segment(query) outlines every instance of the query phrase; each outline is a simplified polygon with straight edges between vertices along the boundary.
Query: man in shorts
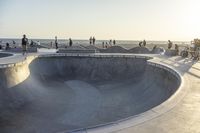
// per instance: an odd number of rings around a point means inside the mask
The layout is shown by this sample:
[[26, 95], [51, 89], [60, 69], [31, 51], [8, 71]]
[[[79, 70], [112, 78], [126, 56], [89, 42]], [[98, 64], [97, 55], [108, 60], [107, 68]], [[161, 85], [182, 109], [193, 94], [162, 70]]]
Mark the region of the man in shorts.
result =
[[22, 41], [22, 45], [23, 55], [27, 52], [28, 38], [27, 40], [26, 35], [23, 35]]

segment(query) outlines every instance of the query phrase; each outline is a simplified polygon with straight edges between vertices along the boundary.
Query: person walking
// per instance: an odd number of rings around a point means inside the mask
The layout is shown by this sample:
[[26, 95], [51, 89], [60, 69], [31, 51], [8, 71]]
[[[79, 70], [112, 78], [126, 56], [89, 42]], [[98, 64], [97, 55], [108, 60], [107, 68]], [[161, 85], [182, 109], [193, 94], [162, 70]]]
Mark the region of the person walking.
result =
[[27, 39], [25, 34], [24, 33], [22, 40], [22, 49], [23, 53], [22, 53], [24, 56], [27, 51], [28, 39]]
[[57, 50], [58, 48], [58, 43], [57, 36], [55, 36], [55, 46]]

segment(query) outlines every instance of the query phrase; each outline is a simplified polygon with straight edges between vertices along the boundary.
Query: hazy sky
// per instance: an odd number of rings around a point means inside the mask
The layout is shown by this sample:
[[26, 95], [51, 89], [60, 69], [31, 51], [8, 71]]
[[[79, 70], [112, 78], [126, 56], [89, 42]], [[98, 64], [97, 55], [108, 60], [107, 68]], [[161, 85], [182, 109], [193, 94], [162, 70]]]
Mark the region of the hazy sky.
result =
[[20, 38], [24, 33], [30, 38], [52, 38], [56, 35], [60, 38], [68, 38], [70, 37], [78, 39], [88, 39], [91, 35], [95, 35], [97, 39], [113, 39], [111, 38], [126, 40], [139, 40], [143, 39], [152, 40], [181, 40], [185, 41], [200, 37], [200, 0], [0, 0], [0, 37], [11, 37]]

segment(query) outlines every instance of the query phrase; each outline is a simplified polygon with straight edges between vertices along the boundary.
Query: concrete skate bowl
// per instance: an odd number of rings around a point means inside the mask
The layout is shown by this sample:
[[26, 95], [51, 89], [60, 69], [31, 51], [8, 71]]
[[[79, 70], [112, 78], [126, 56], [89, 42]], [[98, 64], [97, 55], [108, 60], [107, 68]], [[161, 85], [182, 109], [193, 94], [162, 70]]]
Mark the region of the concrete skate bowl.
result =
[[0, 58], [6, 57], [13, 56], [13, 54], [7, 53], [0, 53]]
[[[70, 56], [50, 57], [43, 56], [18, 66], [11, 68], [4, 68], [4, 71], [0, 71], [1, 77], [6, 76], [5, 69], [9, 75], [5, 80], [9, 80], [11, 82], [0, 82], [1, 87], [0, 96], [0, 129], [1, 133], [51, 133], [67, 131], [66, 132], [82, 129], [91, 128], [96, 126], [109, 124], [118, 121], [143, 113], [161, 104], [171, 97], [176, 91], [180, 84], [179, 78], [167, 70], [149, 64], [146, 58], [134, 57], [116, 57], [112, 56], [100, 57], [74, 57]], [[24, 80], [18, 80], [22, 73], [26, 72], [29, 76]]]
[[145, 47], [136, 47], [128, 50], [129, 53], [142, 54], [150, 54], [151, 53], [149, 49]]

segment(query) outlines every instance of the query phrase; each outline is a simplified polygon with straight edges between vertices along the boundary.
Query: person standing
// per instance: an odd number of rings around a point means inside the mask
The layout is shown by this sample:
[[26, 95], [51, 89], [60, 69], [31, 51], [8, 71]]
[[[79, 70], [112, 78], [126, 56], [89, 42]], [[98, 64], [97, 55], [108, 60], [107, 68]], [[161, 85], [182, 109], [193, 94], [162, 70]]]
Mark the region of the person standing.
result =
[[179, 48], [178, 44], [175, 44], [175, 49], [178, 56], [179, 53]]
[[24, 33], [22, 40], [22, 46], [23, 56], [27, 51], [28, 39], [27, 39], [25, 34]]
[[9, 50], [10, 48], [10, 44], [8, 43], [6, 43], [6, 47], [5, 50]]
[[112, 46], [112, 40], [109, 40], [109, 45]]
[[146, 44], [146, 40], [143, 40], [143, 45], [145, 48]]
[[69, 46], [72, 47], [73, 43], [72, 39], [70, 37], [69, 39]]
[[50, 45], [50, 47], [53, 48], [53, 42], [51, 40]]
[[113, 40], [113, 45], [116, 45], [116, 40]]
[[169, 39], [168, 42], [168, 49], [171, 49], [173, 44]]
[[89, 43], [91, 46], [92, 42], [93, 38], [91, 37], [90, 36]]
[[95, 45], [95, 42], [96, 40], [94, 36], [92, 40], [93, 41], [93, 45]]
[[34, 43], [32, 39], [30, 45], [32, 48], [34, 45]]
[[16, 43], [13, 39], [12, 43], [13, 41], [13, 47], [16, 48]]
[[57, 50], [58, 48], [58, 43], [57, 36], [55, 36], [55, 46]]

